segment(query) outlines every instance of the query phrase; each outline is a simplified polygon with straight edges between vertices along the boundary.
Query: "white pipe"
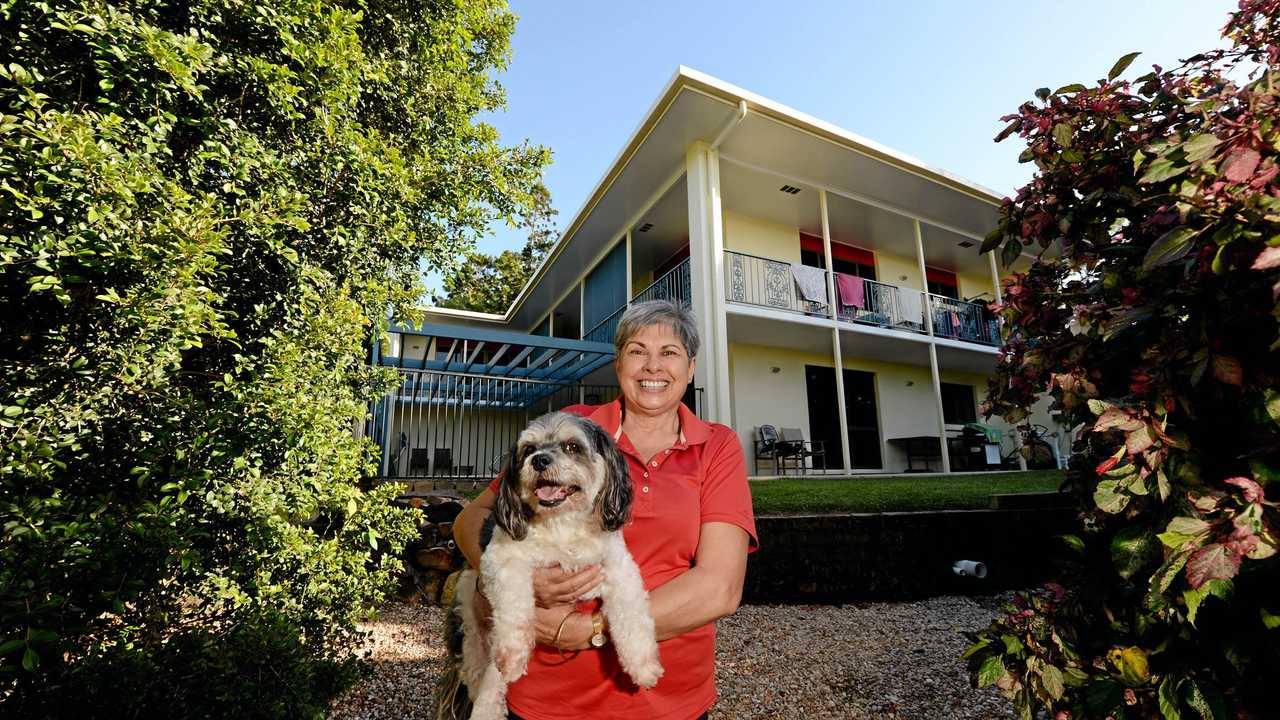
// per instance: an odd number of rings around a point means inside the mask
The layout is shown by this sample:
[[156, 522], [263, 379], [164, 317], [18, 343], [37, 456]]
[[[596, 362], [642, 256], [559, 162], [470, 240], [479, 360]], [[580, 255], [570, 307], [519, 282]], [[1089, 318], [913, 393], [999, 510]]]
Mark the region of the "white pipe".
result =
[[984, 579], [987, 574], [987, 569], [984, 563], [976, 561], [966, 560], [958, 560], [953, 563], [953, 572], [962, 577], [973, 577], [979, 579]]
[[748, 108], [746, 100], [741, 100], [738, 105], [737, 112], [734, 117], [730, 119], [717, 135], [714, 141], [710, 145], [710, 149], [715, 150], [725, 140], [732, 130], [736, 129], [741, 122], [748, 115]]

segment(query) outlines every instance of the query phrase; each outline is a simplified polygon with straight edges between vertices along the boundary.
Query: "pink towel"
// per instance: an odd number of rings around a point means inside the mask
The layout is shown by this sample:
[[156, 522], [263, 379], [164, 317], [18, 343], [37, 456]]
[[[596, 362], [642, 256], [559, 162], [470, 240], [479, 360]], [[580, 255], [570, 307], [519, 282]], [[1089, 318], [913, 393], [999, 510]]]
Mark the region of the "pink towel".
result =
[[864, 308], [864, 294], [865, 286], [862, 277], [837, 273], [836, 278], [837, 290], [842, 306]]

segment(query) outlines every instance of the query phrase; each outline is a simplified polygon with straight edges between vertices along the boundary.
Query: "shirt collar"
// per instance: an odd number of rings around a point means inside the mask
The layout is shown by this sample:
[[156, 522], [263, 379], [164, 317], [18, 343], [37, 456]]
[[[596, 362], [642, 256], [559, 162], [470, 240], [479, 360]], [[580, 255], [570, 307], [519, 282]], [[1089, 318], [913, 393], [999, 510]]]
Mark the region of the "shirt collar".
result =
[[[682, 436], [677, 440], [676, 448], [682, 449], [691, 445], [704, 444], [711, 436], [711, 427], [682, 403], [677, 408]], [[610, 433], [617, 440], [621, 434], [621, 414], [623, 398], [619, 397], [616, 401], [599, 406], [588, 418]]]

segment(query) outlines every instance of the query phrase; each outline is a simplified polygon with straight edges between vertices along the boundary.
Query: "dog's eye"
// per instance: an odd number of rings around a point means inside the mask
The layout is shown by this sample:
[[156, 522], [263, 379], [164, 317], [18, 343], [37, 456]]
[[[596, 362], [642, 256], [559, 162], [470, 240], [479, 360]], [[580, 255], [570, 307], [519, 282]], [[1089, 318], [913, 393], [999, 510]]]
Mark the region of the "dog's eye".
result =
[[575, 441], [567, 441], [561, 446], [566, 453], [573, 454], [578, 454], [581, 450], [581, 446]]
[[536, 451], [536, 447], [532, 446], [527, 446], [522, 449], [519, 455], [522, 460], [527, 458]]

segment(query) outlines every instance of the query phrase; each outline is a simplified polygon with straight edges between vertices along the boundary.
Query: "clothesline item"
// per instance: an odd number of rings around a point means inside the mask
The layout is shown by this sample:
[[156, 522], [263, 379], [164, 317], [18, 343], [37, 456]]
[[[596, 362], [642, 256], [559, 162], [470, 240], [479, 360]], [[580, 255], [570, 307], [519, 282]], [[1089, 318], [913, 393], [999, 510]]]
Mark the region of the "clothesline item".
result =
[[807, 301], [822, 304], [826, 303], [825, 271], [819, 268], [793, 263], [791, 269], [793, 277], [803, 299]]
[[836, 279], [837, 293], [842, 306], [861, 309], [865, 308], [865, 285], [862, 277], [837, 272]]

